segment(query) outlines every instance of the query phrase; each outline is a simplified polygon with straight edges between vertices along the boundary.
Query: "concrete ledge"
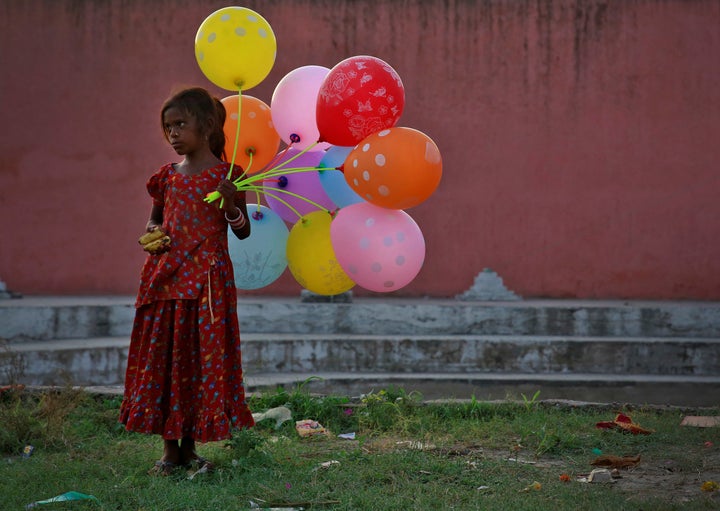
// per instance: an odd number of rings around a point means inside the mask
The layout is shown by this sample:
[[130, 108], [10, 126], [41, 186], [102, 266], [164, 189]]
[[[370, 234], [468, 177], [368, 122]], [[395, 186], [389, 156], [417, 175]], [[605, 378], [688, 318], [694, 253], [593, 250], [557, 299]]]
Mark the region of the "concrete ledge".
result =
[[397, 373], [368, 373], [350, 374], [346, 373], [292, 374], [288, 373], [280, 375], [245, 374], [246, 385], [249, 392], [268, 392], [279, 387], [288, 388], [300, 385], [308, 392], [323, 394], [356, 396], [394, 386], [402, 388], [407, 392], [419, 392], [425, 400], [442, 399], [468, 399], [474, 396], [477, 400], [520, 400], [523, 393], [529, 399], [539, 390], [541, 399], [568, 400], [589, 402], [692, 407], [717, 407], [720, 402], [720, 377], [629, 377], [621, 375], [574, 374], [570, 375], [500, 374], [476, 373], [463, 375], [440, 373], [419, 374]]
[[[241, 297], [239, 301], [238, 314], [242, 333], [353, 334], [428, 335], [472, 334], [477, 335], [546, 335], [620, 337], [687, 337], [720, 338], [720, 302], [650, 302], [551, 300], [529, 300], [506, 302], [480, 302], [387, 298], [355, 298], [352, 303], [302, 303], [299, 299], [281, 298]], [[134, 311], [132, 298], [125, 297], [27, 297], [19, 300], [0, 300], [0, 337], [12, 341], [129, 335]]]
[[[294, 373], [280, 374], [245, 374], [247, 393], [271, 393], [282, 387], [290, 392], [301, 385], [302, 390], [312, 394], [355, 397], [395, 386], [409, 392], [420, 392], [424, 401], [468, 401], [472, 398], [482, 401], [510, 401], [523, 402], [522, 395], [529, 399], [540, 390], [538, 402], [552, 405], [574, 407], [583, 405], [606, 408], [615, 411], [624, 406], [672, 407], [684, 410], [704, 408], [715, 411], [720, 404], [720, 378], [710, 377], [683, 378], [677, 377], [632, 378], [620, 376], [588, 375], [568, 375], [560, 379], [547, 375], [507, 374], [483, 374], [461, 375], [432, 373], [423, 375], [382, 373]], [[93, 394], [123, 395], [122, 385], [106, 386], [80, 386]], [[35, 389], [55, 388], [35, 386]]]

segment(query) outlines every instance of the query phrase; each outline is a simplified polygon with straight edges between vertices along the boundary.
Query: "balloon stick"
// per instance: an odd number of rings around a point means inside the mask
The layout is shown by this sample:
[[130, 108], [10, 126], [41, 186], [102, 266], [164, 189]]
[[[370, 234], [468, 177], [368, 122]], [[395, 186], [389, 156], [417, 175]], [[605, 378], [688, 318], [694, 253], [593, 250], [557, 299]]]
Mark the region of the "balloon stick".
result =
[[[226, 179], [230, 179], [232, 175], [235, 160], [239, 143], [240, 127], [241, 122], [242, 102], [242, 90], [238, 84], [238, 120], [236, 128], [236, 132], [233, 151], [229, 171], [227, 175]], [[224, 203], [224, 199], [222, 199], [220, 203], [220, 208], [222, 208]]]
[[[271, 191], [265, 188], [262, 192], [266, 195], [268, 195], [281, 202], [285, 205], [291, 209], [297, 214], [297, 211], [293, 208], [285, 201], [281, 200], [277, 194], [285, 194], [306, 202], [318, 208], [318, 209], [328, 211], [325, 207], [318, 203], [314, 201], [296, 193], [280, 188], [275, 188]], [[264, 188], [262, 187], [251, 185], [244, 188], [247, 190], [253, 190], [257, 191]]]
[[236, 156], [239, 143], [240, 127], [241, 123], [242, 101], [242, 89], [238, 89], [238, 122], [237, 122], [235, 138], [233, 151], [230, 168], [226, 179], [230, 179], [232, 172]]
[[266, 166], [266, 168], [273, 168], [273, 167], [288, 151], [291, 147], [292, 143], [291, 144], [285, 147], [280, 153], [276, 154], [273, 158]]
[[[335, 170], [333, 167], [299, 167], [290, 169], [278, 168], [249, 176], [242, 175], [233, 182], [235, 184], [238, 191], [250, 189], [246, 186], [256, 182], [270, 180], [268, 179], [286, 175], [304, 172]], [[203, 201], [210, 203], [219, 199], [222, 196], [216, 191], [207, 194]], [[301, 195], [300, 199], [305, 199]]]
[[249, 160], [246, 170], [245, 168], [239, 179], [241, 178], [248, 173], [252, 166], [253, 160], [254, 150], [245, 151], [249, 158]]
[[[286, 201], [279, 197], [275, 194], [266, 190], [264, 193], [269, 196], [273, 198], [287, 207], [295, 214], [300, 218], [302, 218], [302, 216], [297, 209], [296, 209]], [[262, 187], [252, 187], [250, 188], [257, 189]], [[257, 191], [259, 190], [254, 190]]]

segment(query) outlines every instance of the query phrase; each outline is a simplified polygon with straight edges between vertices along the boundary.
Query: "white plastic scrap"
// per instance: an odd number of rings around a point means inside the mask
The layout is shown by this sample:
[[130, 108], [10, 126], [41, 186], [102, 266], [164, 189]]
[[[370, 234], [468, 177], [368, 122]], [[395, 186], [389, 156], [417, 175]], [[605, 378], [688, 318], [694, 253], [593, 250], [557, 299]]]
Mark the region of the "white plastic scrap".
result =
[[270, 409], [265, 412], [261, 413], [253, 413], [252, 416], [256, 423], [266, 419], [276, 419], [275, 429], [279, 429], [283, 423], [292, 419], [292, 413], [287, 407], [281, 406], [274, 408]]
[[612, 476], [611, 472], [607, 468], [593, 469], [587, 477], [582, 477], [578, 478], [578, 482], [589, 483], [614, 483], [615, 481]]
[[314, 469], [314, 470], [323, 469], [327, 469], [334, 465], [339, 465], [340, 463], [339, 461], [335, 460], [329, 460], [331, 461], [324, 462]]

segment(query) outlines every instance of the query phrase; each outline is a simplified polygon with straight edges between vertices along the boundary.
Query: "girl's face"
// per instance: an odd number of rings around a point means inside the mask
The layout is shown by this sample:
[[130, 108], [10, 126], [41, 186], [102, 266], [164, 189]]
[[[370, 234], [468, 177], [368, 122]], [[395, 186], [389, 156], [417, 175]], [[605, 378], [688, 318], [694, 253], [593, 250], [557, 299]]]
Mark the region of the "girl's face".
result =
[[165, 132], [166, 138], [178, 155], [186, 155], [194, 153], [202, 149], [207, 146], [207, 141], [201, 133], [200, 127], [196, 119], [192, 116], [176, 107], [169, 107], [163, 114], [163, 125]]

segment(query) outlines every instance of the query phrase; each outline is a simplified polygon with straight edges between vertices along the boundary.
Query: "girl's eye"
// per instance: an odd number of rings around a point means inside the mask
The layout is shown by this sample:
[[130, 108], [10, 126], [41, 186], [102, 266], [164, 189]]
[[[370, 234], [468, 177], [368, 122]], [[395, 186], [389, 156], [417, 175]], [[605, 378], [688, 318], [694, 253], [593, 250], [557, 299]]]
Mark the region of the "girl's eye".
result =
[[165, 127], [166, 132], [170, 132], [172, 129], [179, 130], [185, 129], [187, 123], [184, 121], [180, 121], [170, 124], [166, 124]]

